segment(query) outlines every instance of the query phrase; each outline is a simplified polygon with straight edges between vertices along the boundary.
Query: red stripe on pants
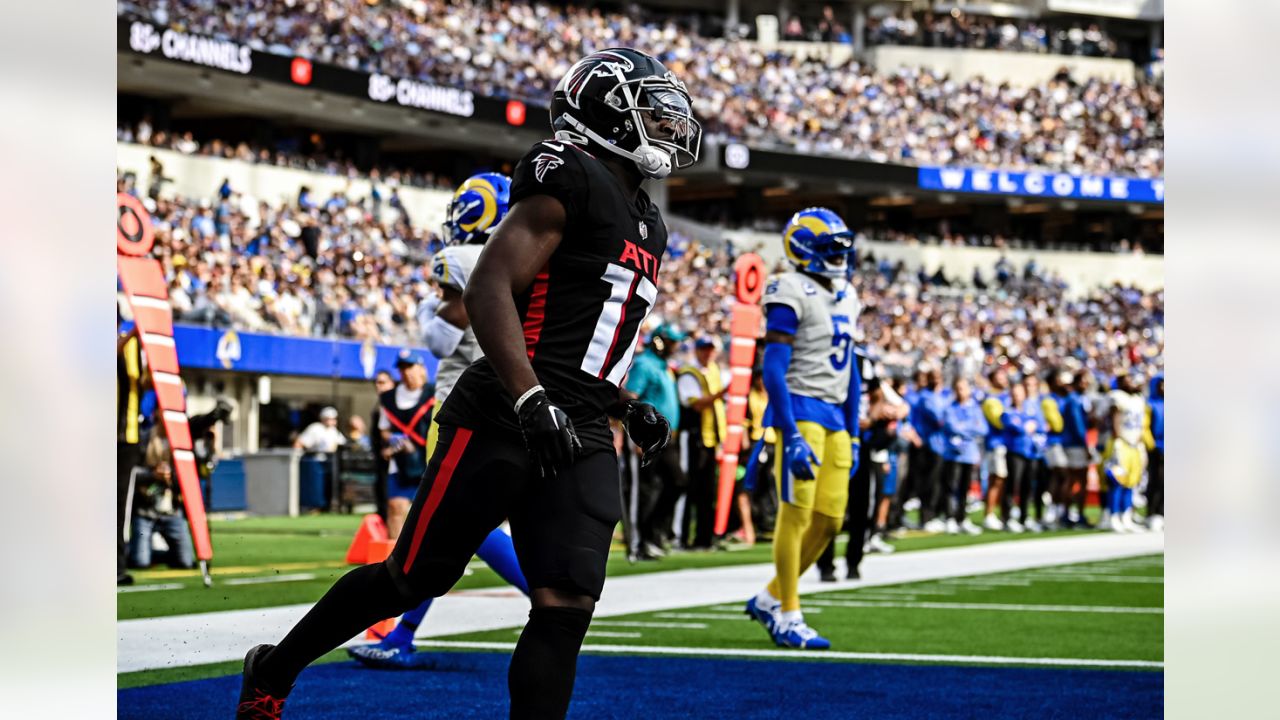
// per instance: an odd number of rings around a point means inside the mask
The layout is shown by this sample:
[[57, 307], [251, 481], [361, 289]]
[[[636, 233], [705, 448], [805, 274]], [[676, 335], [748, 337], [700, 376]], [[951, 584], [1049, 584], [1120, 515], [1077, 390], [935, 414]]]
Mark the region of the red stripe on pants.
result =
[[407, 575], [412, 566], [429, 523], [449, 484], [452, 475], [472, 435], [472, 431], [465, 428], [458, 428], [433, 483], [422, 512], [415, 526], [413, 537], [402, 571]]
[[549, 267], [545, 265], [537, 275], [531, 287], [529, 302], [526, 309], [523, 329], [528, 359], [533, 359], [544, 321], [549, 279]]

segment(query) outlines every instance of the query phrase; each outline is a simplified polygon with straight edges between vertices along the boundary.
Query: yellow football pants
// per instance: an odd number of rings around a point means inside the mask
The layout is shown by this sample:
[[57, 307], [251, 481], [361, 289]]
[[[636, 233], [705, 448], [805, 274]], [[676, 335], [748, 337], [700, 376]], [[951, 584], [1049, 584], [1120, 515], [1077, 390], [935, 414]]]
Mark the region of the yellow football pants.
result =
[[849, 480], [853, 457], [850, 435], [844, 431], [831, 431], [813, 422], [801, 421], [796, 425], [810, 448], [819, 459], [820, 465], [814, 468], [816, 478], [812, 480], [795, 479], [786, 469], [781, 436], [777, 442], [775, 474], [780, 502], [773, 540], [773, 556], [776, 575], [769, 583], [768, 592], [781, 601], [783, 612], [798, 610], [800, 606], [798, 590], [799, 578], [816, 560], [840, 529], [847, 505]]

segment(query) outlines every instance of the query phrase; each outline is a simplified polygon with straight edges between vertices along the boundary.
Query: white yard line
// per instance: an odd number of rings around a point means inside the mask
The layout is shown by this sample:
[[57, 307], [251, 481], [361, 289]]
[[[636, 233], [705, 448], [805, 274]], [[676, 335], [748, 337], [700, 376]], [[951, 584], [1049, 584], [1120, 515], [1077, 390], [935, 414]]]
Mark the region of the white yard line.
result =
[[[824, 650], [691, 648], [687, 647], [631, 645], [605, 645], [583, 644], [582, 651], [592, 653], [643, 654], [730, 657], [870, 660], [894, 662], [916, 662], [970, 664], [1016, 664], [1063, 667], [1093, 667], [1162, 669], [1164, 662], [1143, 660], [959, 655], [896, 653], [870, 653]], [[420, 644], [428, 647], [509, 651], [515, 647], [515, 643], [428, 640]]]
[[[709, 612], [705, 613], [697, 612], [660, 612], [655, 614], [655, 617], [666, 619], [681, 620], [713, 620], [740, 621], [746, 617], [745, 613], [713, 613]], [[599, 624], [599, 622], [595, 622], [592, 624]]]
[[997, 587], [1026, 587], [1030, 585], [1030, 581], [1016, 578], [990, 577], [985, 578], [981, 577], [976, 577], [972, 578], [963, 578], [942, 580], [937, 584], [945, 586], [974, 586]]
[[618, 627], [672, 629], [704, 629], [708, 627], [706, 623], [696, 622], [664, 622], [642, 621], [622, 621], [600, 620], [591, 622], [591, 627]]
[[117, 593], [149, 592], [154, 591], [164, 591], [180, 589], [185, 586], [181, 583], [165, 583], [161, 584], [141, 585], [117, 587]]
[[1163, 608], [1115, 606], [1019, 604], [981, 603], [920, 602], [885, 602], [805, 599], [806, 611], [810, 605], [829, 607], [860, 608], [886, 608], [1003, 611], [1051, 612], [1118, 614], [1164, 614]]
[[1067, 573], [1043, 572], [1027, 573], [1026, 577], [1036, 582], [1089, 582], [1135, 584], [1164, 584], [1164, 578], [1133, 576], [1091, 575]]
[[[800, 580], [802, 593], [853, 589], [1032, 569], [1073, 563], [1108, 560], [1163, 552], [1163, 534], [1148, 533], [1139, 535], [1096, 534], [1023, 540], [868, 556], [861, 565], [863, 580], [821, 583], [812, 572]], [[117, 621], [117, 671], [122, 672], [238, 660], [254, 644], [277, 641], [310, 609], [310, 604]], [[642, 612], [677, 610], [723, 605], [727, 612], [741, 611], [744, 600], [755, 594], [774, 573], [771, 563], [650, 573], [610, 578], [595, 612], [597, 619]], [[419, 631], [421, 638], [522, 626], [528, 616], [528, 600], [516, 594], [498, 597], [450, 593], [436, 602]], [[348, 644], [363, 642], [362, 638], [353, 638]]]
[[312, 573], [298, 573], [294, 574], [287, 574], [238, 578], [232, 578], [221, 581], [221, 584], [237, 586], [240, 585], [251, 585], [301, 581], [312, 580], [316, 578], [316, 575]]
[[852, 590], [845, 592], [828, 593], [830, 597], [839, 597], [847, 595], [851, 597], [856, 596], [861, 597], [872, 592], [877, 595], [894, 596], [925, 595], [952, 595], [957, 591], [950, 587], [937, 587], [932, 585], [923, 585], [918, 588], [905, 588], [873, 587], [862, 590]]

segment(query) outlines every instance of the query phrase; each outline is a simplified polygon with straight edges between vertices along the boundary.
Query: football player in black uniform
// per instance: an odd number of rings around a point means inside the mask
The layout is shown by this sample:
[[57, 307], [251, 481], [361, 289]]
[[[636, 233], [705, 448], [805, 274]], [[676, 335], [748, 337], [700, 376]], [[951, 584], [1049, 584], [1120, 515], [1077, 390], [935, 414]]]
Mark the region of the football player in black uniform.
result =
[[612, 532], [620, 518], [618, 471], [607, 416], [618, 417], [648, 462], [659, 454], [669, 438], [668, 423], [651, 405], [621, 398], [619, 387], [630, 365], [641, 324], [656, 300], [658, 270], [668, 236], [660, 212], [640, 186], [644, 179], [660, 179], [697, 161], [701, 134], [684, 85], [652, 57], [630, 49], [608, 49], [581, 59], [557, 85], [550, 112], [556, 138], [536, 144], [516, 166], [510, 196], [511, 208], [486, 245], [463, 299], [484, 356], [465, 370], [439, 413], [440, 437], [397, 545], [387, 562], [357, 568], [341, 578], [277, 646], [259, 645], [247, 653], [237, 718], [278, 719], [295, 678], [310, 663], [379, 620], [399, 614], [451, 589], [490, 530], [509, 518], [519, 562], [531, 587], [532, 610], [512, 657], [508, 678], [512, 718], [563, 718], [568, 709], [580, 647], [602, 588]]

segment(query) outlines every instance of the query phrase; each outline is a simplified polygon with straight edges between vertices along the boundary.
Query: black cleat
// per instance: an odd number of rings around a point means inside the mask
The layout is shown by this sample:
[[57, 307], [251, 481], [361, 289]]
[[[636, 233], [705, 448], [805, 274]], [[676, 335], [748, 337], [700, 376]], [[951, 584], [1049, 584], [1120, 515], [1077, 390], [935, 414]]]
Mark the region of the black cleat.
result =
[[837, 578], [834, 569], [824, 568], [820, 568], [820, 582], [836, 582]]
[[848, 570], [846, 578], [848, 580], [860, 580], [861, 578], [859, 570], [857, 567], [853, 567]]
[[240, 695], [236, 713], [236, 720], [280, 720], [288, 692], [276, 694], [266, 689], [254, 675], [253, 668], [262, 655], [273, 649], [275, 645], [263, 644], [254, 647], [246, 654]]

